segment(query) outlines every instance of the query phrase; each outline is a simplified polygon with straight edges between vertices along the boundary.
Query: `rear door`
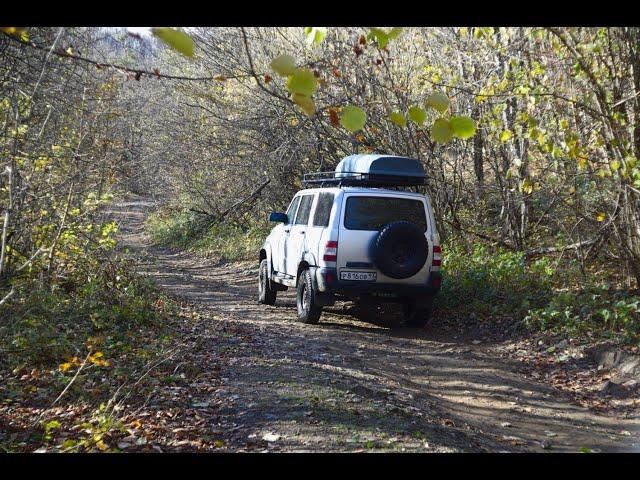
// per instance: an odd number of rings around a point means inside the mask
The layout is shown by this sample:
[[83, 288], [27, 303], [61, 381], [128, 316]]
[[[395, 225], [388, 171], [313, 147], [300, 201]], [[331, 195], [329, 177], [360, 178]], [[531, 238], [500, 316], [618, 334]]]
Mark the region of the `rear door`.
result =
[[391, 222], [403, 220], [412, 222], [424, 228], [425, 236], [428, 240], [428, 224], [425, 199], [420, 197], [399, 197], [392, 194], [372, 193], [348, 193], [343, 203], [339, 236], [337, 261], [338, 275], [341, 280], [368, 281], [382, 283], [425, 283], [428, 278], [430, 262], [428, 258], [421, 270], [415, 276], [405, 279], [394, 279], [383, 274], [373, 265], [370, 252], [370, 248], [373, 241], [382, 227]]
[[305, 248], [305, 238], [307, 231], [311, 209], [313, 204], [314, 194], [302, 195], [295, 219], [288, 235], [286, 242], [286, 270], [287, 275], [296, 276], [298, 266]]

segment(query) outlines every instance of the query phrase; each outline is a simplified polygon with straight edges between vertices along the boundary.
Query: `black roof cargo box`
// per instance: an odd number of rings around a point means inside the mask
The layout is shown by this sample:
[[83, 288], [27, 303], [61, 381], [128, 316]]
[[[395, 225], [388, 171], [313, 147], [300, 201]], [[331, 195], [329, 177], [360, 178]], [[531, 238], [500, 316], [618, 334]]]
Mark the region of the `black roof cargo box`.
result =
[[419, 160], [401, 156], [373, 154], [359, 154], [345, 157], [337, 166], [334, 172], [322, 172], [304, 175], [303, 183], [310, 186], [349, 185], [371, 187], [406, 186], [416, 186], [425, 184], [425, 172], [422, 164]]

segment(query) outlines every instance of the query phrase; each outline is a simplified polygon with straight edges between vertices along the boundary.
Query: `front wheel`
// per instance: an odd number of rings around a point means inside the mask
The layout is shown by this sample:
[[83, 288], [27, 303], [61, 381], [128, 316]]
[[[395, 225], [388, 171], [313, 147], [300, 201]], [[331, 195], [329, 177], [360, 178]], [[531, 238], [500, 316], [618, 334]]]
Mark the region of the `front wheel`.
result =
[[322, 307], [316, 305], [310, 270], [304, 270], [300, 275], [297, 287], [296, 304], [297, 306], [298, 320], [307, 324], [313, 324], [318, 323], [322, 311]]
[[269, 305], [274, 305], [276, 300], [276, 296], [277, 292], [272, 287], [271, 282], [268, 275], [268, 264], [266, 259], [264, 259], [260, 262], [259, 273], [259, 294], [258, 299], [259, 303]]

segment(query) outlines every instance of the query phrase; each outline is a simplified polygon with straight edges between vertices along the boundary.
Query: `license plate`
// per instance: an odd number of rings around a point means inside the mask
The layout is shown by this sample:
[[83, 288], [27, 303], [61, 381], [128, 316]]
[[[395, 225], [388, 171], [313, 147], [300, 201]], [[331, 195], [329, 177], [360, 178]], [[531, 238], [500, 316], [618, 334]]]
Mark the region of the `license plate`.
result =
[[369, 281], [376, 281], [377, 277], [377, 272], [348, 271], [340, 271], [340, 279], [343, 280]]

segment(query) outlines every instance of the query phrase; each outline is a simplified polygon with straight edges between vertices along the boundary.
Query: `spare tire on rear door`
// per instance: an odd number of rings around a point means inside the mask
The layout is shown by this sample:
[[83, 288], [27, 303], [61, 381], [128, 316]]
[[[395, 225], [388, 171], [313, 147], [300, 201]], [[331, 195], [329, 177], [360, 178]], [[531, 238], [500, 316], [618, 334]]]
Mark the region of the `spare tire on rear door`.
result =
[[428, 257], [428, 243], [423, 231], [418, 225], [405, 221], [397, 221], [385, 225], [374, 239], [371, 246], [371, 256], [374, 263], [383, 274], [394, 279], [401, 279], [411, 277], [420, 271]]

